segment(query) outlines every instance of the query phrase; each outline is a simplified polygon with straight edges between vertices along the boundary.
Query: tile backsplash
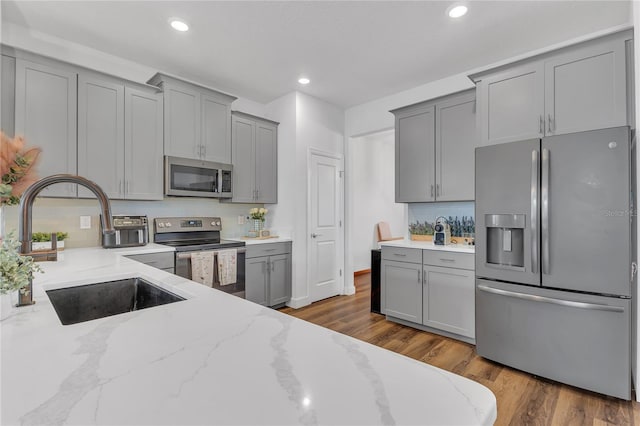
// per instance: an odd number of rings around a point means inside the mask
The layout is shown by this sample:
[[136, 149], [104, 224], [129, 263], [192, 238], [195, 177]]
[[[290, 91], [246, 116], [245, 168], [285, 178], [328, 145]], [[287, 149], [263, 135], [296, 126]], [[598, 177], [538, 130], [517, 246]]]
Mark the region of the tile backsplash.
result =
[[408, 220], [409, 224], [420, 222], [422, 223], [426, 222], [433, 224], [438, 216], [443, 216], [447, 218], [451, 217], [455, 219], [457, 217], [461, 222], [463, 217], [474, 218], [475, 202], [439, 202], [437, 203], [410, 203], [408, 209]]
[[[68, 232], [69, 237], [64, 246], [70, 248], [100, 246], [100, 229], [99, 206], [96, 199], [72, 199], [38, 198], [34, 204], [33, 215], [33, 232], [52, 232], [57, 231]], [[167, 198], [162, 201], [133, 201], [111, 200], [112, 214], [139, 214], [149, 216], [150, 240], [153, 232], [152, 219], [156, 217], [189, 216], [219, 216], [222, 220], [222, 238], [228, 238], [239, 237], [246, 234], [246, 225], [238, 225], [238, 216], [247, 216], [250, 208], [263, 206], [255, 204], [240, 204], [222, 203], [217, 200], [192, 198]], [[17, 236], [18, 222], [18, 206], [5, 206], [7, 232], [14, 230]], [[91, 230], [80, 229], [79, 224], [81, 214], [91, 216]], [[269, 230], [271, 217], [268, 213], [265, 227]], [[278, 230], [273, 230], [276, 235]]]

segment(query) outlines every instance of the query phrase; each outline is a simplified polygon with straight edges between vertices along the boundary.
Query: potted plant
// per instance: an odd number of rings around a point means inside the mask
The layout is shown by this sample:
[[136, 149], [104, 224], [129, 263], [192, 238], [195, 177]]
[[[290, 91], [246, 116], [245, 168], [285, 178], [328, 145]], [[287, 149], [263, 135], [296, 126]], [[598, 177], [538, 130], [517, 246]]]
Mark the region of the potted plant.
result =
[[[51, 233], [39, 232], [34, 232], [32, 235], [32, 248], [34, 251], [41, 250], [50, 250], [52, 246], [51, 243]], [[68, 238], [68, 233], [64, 232], [56, 232], [57, 237], [56, 238], [58, 251], [64, 250], [64, 240]]]
[[261, 208], [252, 208], [249, 212], [249, 216], [253, 221], [253, 229], [249, 231], [249, 236], [260, 236], [260, 232], [263, 230], [264, 226], [265, 219], [269, 209]]
[[409, 229], [411, 240], [426, 241], [432, 241], [434, 232], [434, 225], [426, 221], [422, 223], [418, 221], [409, 224]]
[[0, 320], [5, 319], [10, 313], [14, 304], [11, 297], [19, 291], [24, 294], [28, 291], [28, 287], [32, 280], [34, 272], [42, 272], [41, 268], [34, 261], [32, 257], [28, 256], [24, 256], [19, 253], [20, 243], [11, 234], [0, 243]]

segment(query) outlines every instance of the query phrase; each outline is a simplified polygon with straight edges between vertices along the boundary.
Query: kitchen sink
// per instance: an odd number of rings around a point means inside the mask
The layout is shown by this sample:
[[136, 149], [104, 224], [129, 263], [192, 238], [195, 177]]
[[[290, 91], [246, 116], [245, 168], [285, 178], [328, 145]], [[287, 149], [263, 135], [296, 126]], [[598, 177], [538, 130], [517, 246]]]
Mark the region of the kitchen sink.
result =
[[63, 326], [148, 308], [181, 301], [185, 299], [140, 278], [125, 279], [46, 291], [49, 298]]

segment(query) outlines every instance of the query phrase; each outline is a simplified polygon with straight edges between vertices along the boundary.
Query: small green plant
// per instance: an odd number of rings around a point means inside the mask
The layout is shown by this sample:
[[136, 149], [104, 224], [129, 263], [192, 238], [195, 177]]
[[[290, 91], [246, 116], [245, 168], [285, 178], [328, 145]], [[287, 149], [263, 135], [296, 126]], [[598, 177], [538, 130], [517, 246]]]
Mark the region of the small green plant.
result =
[[11, 234], [1, 242], [0, 259], [0, 294], [7, 294], [17, 290], [24, 294], [27, 290], [25, 289], [31, 281], [34, 272], [42, 272], [40, 266], [35, 263], [32, 257], [28, 256], [22, 256], [19, 252], [20, 242], [15, 239]]
[[426, 221], [422, 223], [419, 220], [414, 223], [409, 223], [409, 230], [410, 234], [415, 235], [434, 235], [434, 225]]
[[[32, 235], [32, 241], [35, 242], [50, 242], [51, 240], [51, 233], [38, 232], [34, 232]], [[56, 232], [57, 236], [56, 240], [59, 241], [63, 241], [68, 238], [68, 233], [64, 232]]]

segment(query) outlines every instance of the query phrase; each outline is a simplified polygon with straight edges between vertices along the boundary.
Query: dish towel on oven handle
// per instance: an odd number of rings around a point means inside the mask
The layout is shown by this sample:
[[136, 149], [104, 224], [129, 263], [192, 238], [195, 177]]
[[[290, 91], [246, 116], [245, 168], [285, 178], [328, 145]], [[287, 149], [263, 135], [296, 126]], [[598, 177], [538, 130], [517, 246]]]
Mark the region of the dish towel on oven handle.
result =
[[220, 286], [235, 284], [237, 280], [237, 249], [229, 249], [227, 250], [220, 250], [217, 255], [218, 275]]
[[192, 280], [209, 287], [213, 287], [215, 258], [215, 252], [211, 251], [200, 251], [191, 253], [191, 258]]

